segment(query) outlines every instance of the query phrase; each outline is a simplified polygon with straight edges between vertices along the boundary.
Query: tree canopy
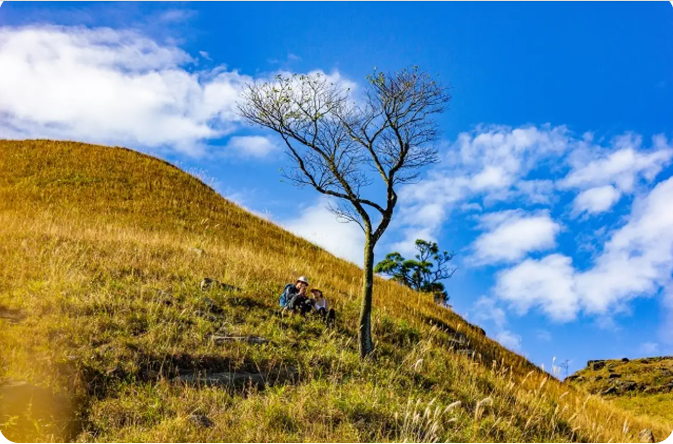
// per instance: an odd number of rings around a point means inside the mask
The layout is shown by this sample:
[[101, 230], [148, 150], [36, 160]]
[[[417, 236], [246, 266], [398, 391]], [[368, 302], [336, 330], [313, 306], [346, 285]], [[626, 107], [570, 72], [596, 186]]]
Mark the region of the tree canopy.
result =
[[417, 238], [415, 245], [418, 252], [413, 259], [406, 259], [398, 252], [389, 253], [382, 261], [377, 264], [374, 271], [381, 274], [390, 276], [393, 280], [417, 291], [434, 294], [435, 300], [447, 303], [449, 298], [442, 281], [451, 278], [457, 269], [448, 265], [455, 255], [446, 251], [441, 252], [436, 242], [430, 242]]

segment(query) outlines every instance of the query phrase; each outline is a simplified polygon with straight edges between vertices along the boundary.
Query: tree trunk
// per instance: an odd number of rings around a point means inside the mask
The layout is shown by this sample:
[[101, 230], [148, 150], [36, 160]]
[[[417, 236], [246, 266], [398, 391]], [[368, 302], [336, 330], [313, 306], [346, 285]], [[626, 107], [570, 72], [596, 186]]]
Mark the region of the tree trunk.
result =
[[374, 251], [374, 246], [371, 240], [371, 233], [366, 231], [365, 236], [364, 258], [363, 281], [363, 287], [362, 300], [359, 329], [359, 345], [361, 358], [365, 358], [369, 353], [373, 351], [373, 345], [371, 333], [371, 314], [372, 306], [373, 284]]

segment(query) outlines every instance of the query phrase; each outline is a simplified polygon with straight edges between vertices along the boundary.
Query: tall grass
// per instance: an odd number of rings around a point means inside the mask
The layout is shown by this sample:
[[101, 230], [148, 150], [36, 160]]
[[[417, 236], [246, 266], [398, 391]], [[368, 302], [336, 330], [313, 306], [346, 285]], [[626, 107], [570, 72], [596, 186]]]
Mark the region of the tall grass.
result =
[[[580, 441], [635, 441], [639, 430], [650, 427], [658, 439], [669, 435], [671, 425], [638, 417], [562, 383], [480, 333], [459, 316], [390, 281], [376, 279], [373, 322], [376, 350], [371, 360], [359, 361], [355, 342], [361, 270], [221, 198], [201, 181], [162, 161], [124, 149], [51, 141], [0, 142], [0, 381], [24, 381], [45, 393], [41, 408], [22, 404], [0, 417], [0, 430], [12, 440], [128, 441]], [[275, 316], [278, 295], [283, 285], [302, 273], [328, 296], [338, 311], [337, 328], [328, 330], [318, 321]], [[183, 372], [258, 372], [273, 380], [274, 375], [294, 374], [265, 388], [247, 386], [230, 389], [186, 384], [172, 379]], [[242, 288], [242, 292], [212, 291], [207, 295], [223, 309], [221, 315], [208, 314], [198, 282], [206, 275]], [[222, 333], [263, 336], [271, 341], [262, 345], [235, 342], [218, 345], [209, 338]], [[459, 334], [465, 335], [474, 358], [456, 352], [451, 341]], [[213, 422], [208, 428], [190, 419], [203, 414]], [[206, 252], [195, 255], [194, 246]], [[8, 321], [10, 311], [18, 321]]]
[[[595, 370], [589, 366], [577, 372], [573, 377], [573, 384], [582, 388], [591, 393], [598, 394], [613, 386], [615, 382], [622, 380], [631, 381], [637, 385], [638, 389], [618, 394], [606, 396], [614, 404], [668, 424], [673, 423], [673, 393], [671, 387], [673, 372], [673, 357], [660, 357], [658, 358], [646, 358], [627, 361], [617, 360], [607, 360], [604, 367]], [[610, 375], [620, 375], [613, 380]]]

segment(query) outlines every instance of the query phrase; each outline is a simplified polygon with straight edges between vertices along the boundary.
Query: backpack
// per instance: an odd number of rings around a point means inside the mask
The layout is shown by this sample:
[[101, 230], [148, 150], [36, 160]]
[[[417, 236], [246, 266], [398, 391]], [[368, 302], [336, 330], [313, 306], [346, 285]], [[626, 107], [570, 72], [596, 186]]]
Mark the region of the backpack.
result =
[[286, 307], [288, 303], [289, 303], [291, 298], [291, 294], [299, 293], [298, 292], [298, 291], [294, 284], [287, 284], [284, 288], [282, 294], [281, 292], [279, 303], [281, 307]]

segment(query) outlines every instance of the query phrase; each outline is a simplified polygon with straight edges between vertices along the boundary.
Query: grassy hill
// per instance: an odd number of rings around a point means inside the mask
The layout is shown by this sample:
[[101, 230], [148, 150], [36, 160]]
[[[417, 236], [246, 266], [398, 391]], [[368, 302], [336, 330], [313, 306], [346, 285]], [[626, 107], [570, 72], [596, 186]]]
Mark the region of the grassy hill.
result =
[[673, 424], [673, 357], [655, 357], [631, 360], [605, 360], [589, 361], [588, 366], [567, 378], [575, 385], [583, 388], [591, 393], [598, 394], [618, 406], [669, 424]]
[[[378, 279], [375, 286], [373, 324], [376, 350], [371, 360], [359, 361], [356, 340], [360, 269], [228, 202], [197, 179], [160, 160], [125, 149], [52, 141], [0, 142], [0, 431], [12, 440], [133, 441], [546, 441], [637, 442], [640, 429], [651, 429], [659, 442], [670, 434], [672, 423], [636, 416], [584, 391], [567, 386], [492, 340], [451, 311], [392, 282]], [[330, 298], [338, 313], [336, 329], [326, 329], [320, 322], [277, 316], [277, 299], [283, 285], [303, 273]], [[198, 286], [206, 275], [240, 288], [203, 291]], [[269, 340], [263, 343], [245, 340], [252, 335]]]

